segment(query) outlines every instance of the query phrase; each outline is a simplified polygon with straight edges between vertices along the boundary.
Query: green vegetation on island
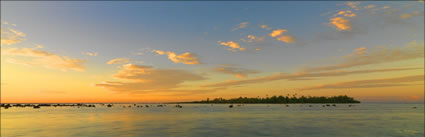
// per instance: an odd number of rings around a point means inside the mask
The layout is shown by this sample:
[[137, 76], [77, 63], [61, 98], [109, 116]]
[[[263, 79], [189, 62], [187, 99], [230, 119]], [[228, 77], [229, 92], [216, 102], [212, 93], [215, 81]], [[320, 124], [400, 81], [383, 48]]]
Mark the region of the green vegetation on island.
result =
[[323, 96], [317, 97], [307, 96], [303, 96], [297, 97], [296, 95], [290, 96], [285, 96], [279, 95], [281, 96], [274, 96], [262, 98], [259, 97], [255, 98], [251, 98], [243, 97], [227, 99], [220, 98], [216, 98], [211, 100], [208, 97], [206, 100], [189, 102], [184, 102], [187, 103], [207, 103], [226, 104], [232, 103], [251, 104], [276, 104], [297, 103], [360, 103], [360, 101], [354, 99], [354, 98], [344, 95], [328, 97]]

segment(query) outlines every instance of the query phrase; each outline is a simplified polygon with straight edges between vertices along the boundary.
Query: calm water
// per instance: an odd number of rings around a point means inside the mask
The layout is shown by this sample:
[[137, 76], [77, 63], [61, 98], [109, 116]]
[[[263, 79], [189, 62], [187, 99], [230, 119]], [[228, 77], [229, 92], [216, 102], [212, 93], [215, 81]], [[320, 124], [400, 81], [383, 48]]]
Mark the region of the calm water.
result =
[[225, 105], [216, 105], [184, 104], [182, 108], [175, 108], [173, 104], [163, 107], [123, 108], [116, 104], [112, 109], [98, 104], [96, 108], [44, 107], [40, 109], [26, 108], [17, 108], [1, 109], [1, 137], [28, 136], [35, 137], [39, 136], [72, 137], [89, 136], [113, 137], [122, 136], [142, 136], [146, 137], [165, 136], [185, 136], [194, 137], [217, 136], [239, 136], [243, 137], [254, 136], [310, 136], [341, 137], [345, 136], [380, 137], [391, 136], [404, 137], [424, 137], [424, 104], [357, 104], [353, 107], [348, 107], [348, 104], [339, 104], [335, 107], [329, 107], [323, 108], [321, 104], [314, 104], [310, 108], [308, 104], [284, 106], [286, 105], [269, 105], [263, 104], [247, 105], [240, 107], [229, 108]]

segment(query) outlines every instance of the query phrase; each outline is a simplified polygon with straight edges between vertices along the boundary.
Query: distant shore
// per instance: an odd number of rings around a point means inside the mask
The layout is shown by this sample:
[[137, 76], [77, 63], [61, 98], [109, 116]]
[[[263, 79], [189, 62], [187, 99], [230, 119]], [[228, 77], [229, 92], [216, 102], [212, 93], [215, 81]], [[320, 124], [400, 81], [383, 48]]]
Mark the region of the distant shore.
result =
[[238, 104], [313, 104], [334, 103], [360, 103], [360, 101], [354, 99], [354, 98], [344, 95], [328, 97], [322, 96], [304, 96], [296, 97], [295, 95], [291, 96], [287, 95], [288, 96], [284, 96], [280, 95], [281, 96], [274, 96], [263, 98], [258, 97], [256, 98], [241, 97], [237, 98], [225, 99], [221, 98], [217, 98], [210, 100], [208, 97], [206, 100], [187, 102], [179, 102], [181, 103], [185, 103], [206, 104], [233, 104], [231, 103]]

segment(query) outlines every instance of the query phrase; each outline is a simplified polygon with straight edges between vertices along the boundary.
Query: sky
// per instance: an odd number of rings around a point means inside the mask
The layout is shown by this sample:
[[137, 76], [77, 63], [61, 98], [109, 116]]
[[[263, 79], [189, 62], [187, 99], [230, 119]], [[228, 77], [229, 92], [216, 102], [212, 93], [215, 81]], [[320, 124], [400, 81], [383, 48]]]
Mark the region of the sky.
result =
[[5, 103], [108, 102], [169, 102], [203, 100], [207, 98], [262, 97], [277, 95], [318, 96], [328, 96], [347, 95], [364, 102], [424, 102], [424, 1], [366, 1], [362, 2], [338, 1], [297, 2], [293, 1], [234, 1], [230, 2], [218, 1], [127, 1], [123, 2], [113, 1], [1, 1], [1, 102]]

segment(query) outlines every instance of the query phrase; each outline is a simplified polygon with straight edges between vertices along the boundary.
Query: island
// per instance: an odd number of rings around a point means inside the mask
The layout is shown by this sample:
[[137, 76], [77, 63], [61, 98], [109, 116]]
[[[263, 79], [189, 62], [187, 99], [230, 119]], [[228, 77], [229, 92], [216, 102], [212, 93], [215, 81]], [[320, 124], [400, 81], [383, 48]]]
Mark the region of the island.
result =
[[211, 103], [212, 104], [230, 104], [234, 103], [247, 104], [290, 104], [303, 103], [307, 104], [312, 103], [321, 103], [319, 104], [328, 103], [360, 103], [360, 101], [354, 99], [354, 98], [343, 95], [327, 97], [325, 96], [302, 96], [298, 97], [294, 95], [293, 96], [289, 96], [289, 95], [285, 96], [279, 95], [281, 96], [274, 96], [262, 98], [258, 97], [254, 98], [243, 97], [227, 99], [221, 98], [217, 98], [210, 100], [208, 97], [206, 100], [187, 102], [181, 102], [184, 103], [190, 103], [207, 104]]

